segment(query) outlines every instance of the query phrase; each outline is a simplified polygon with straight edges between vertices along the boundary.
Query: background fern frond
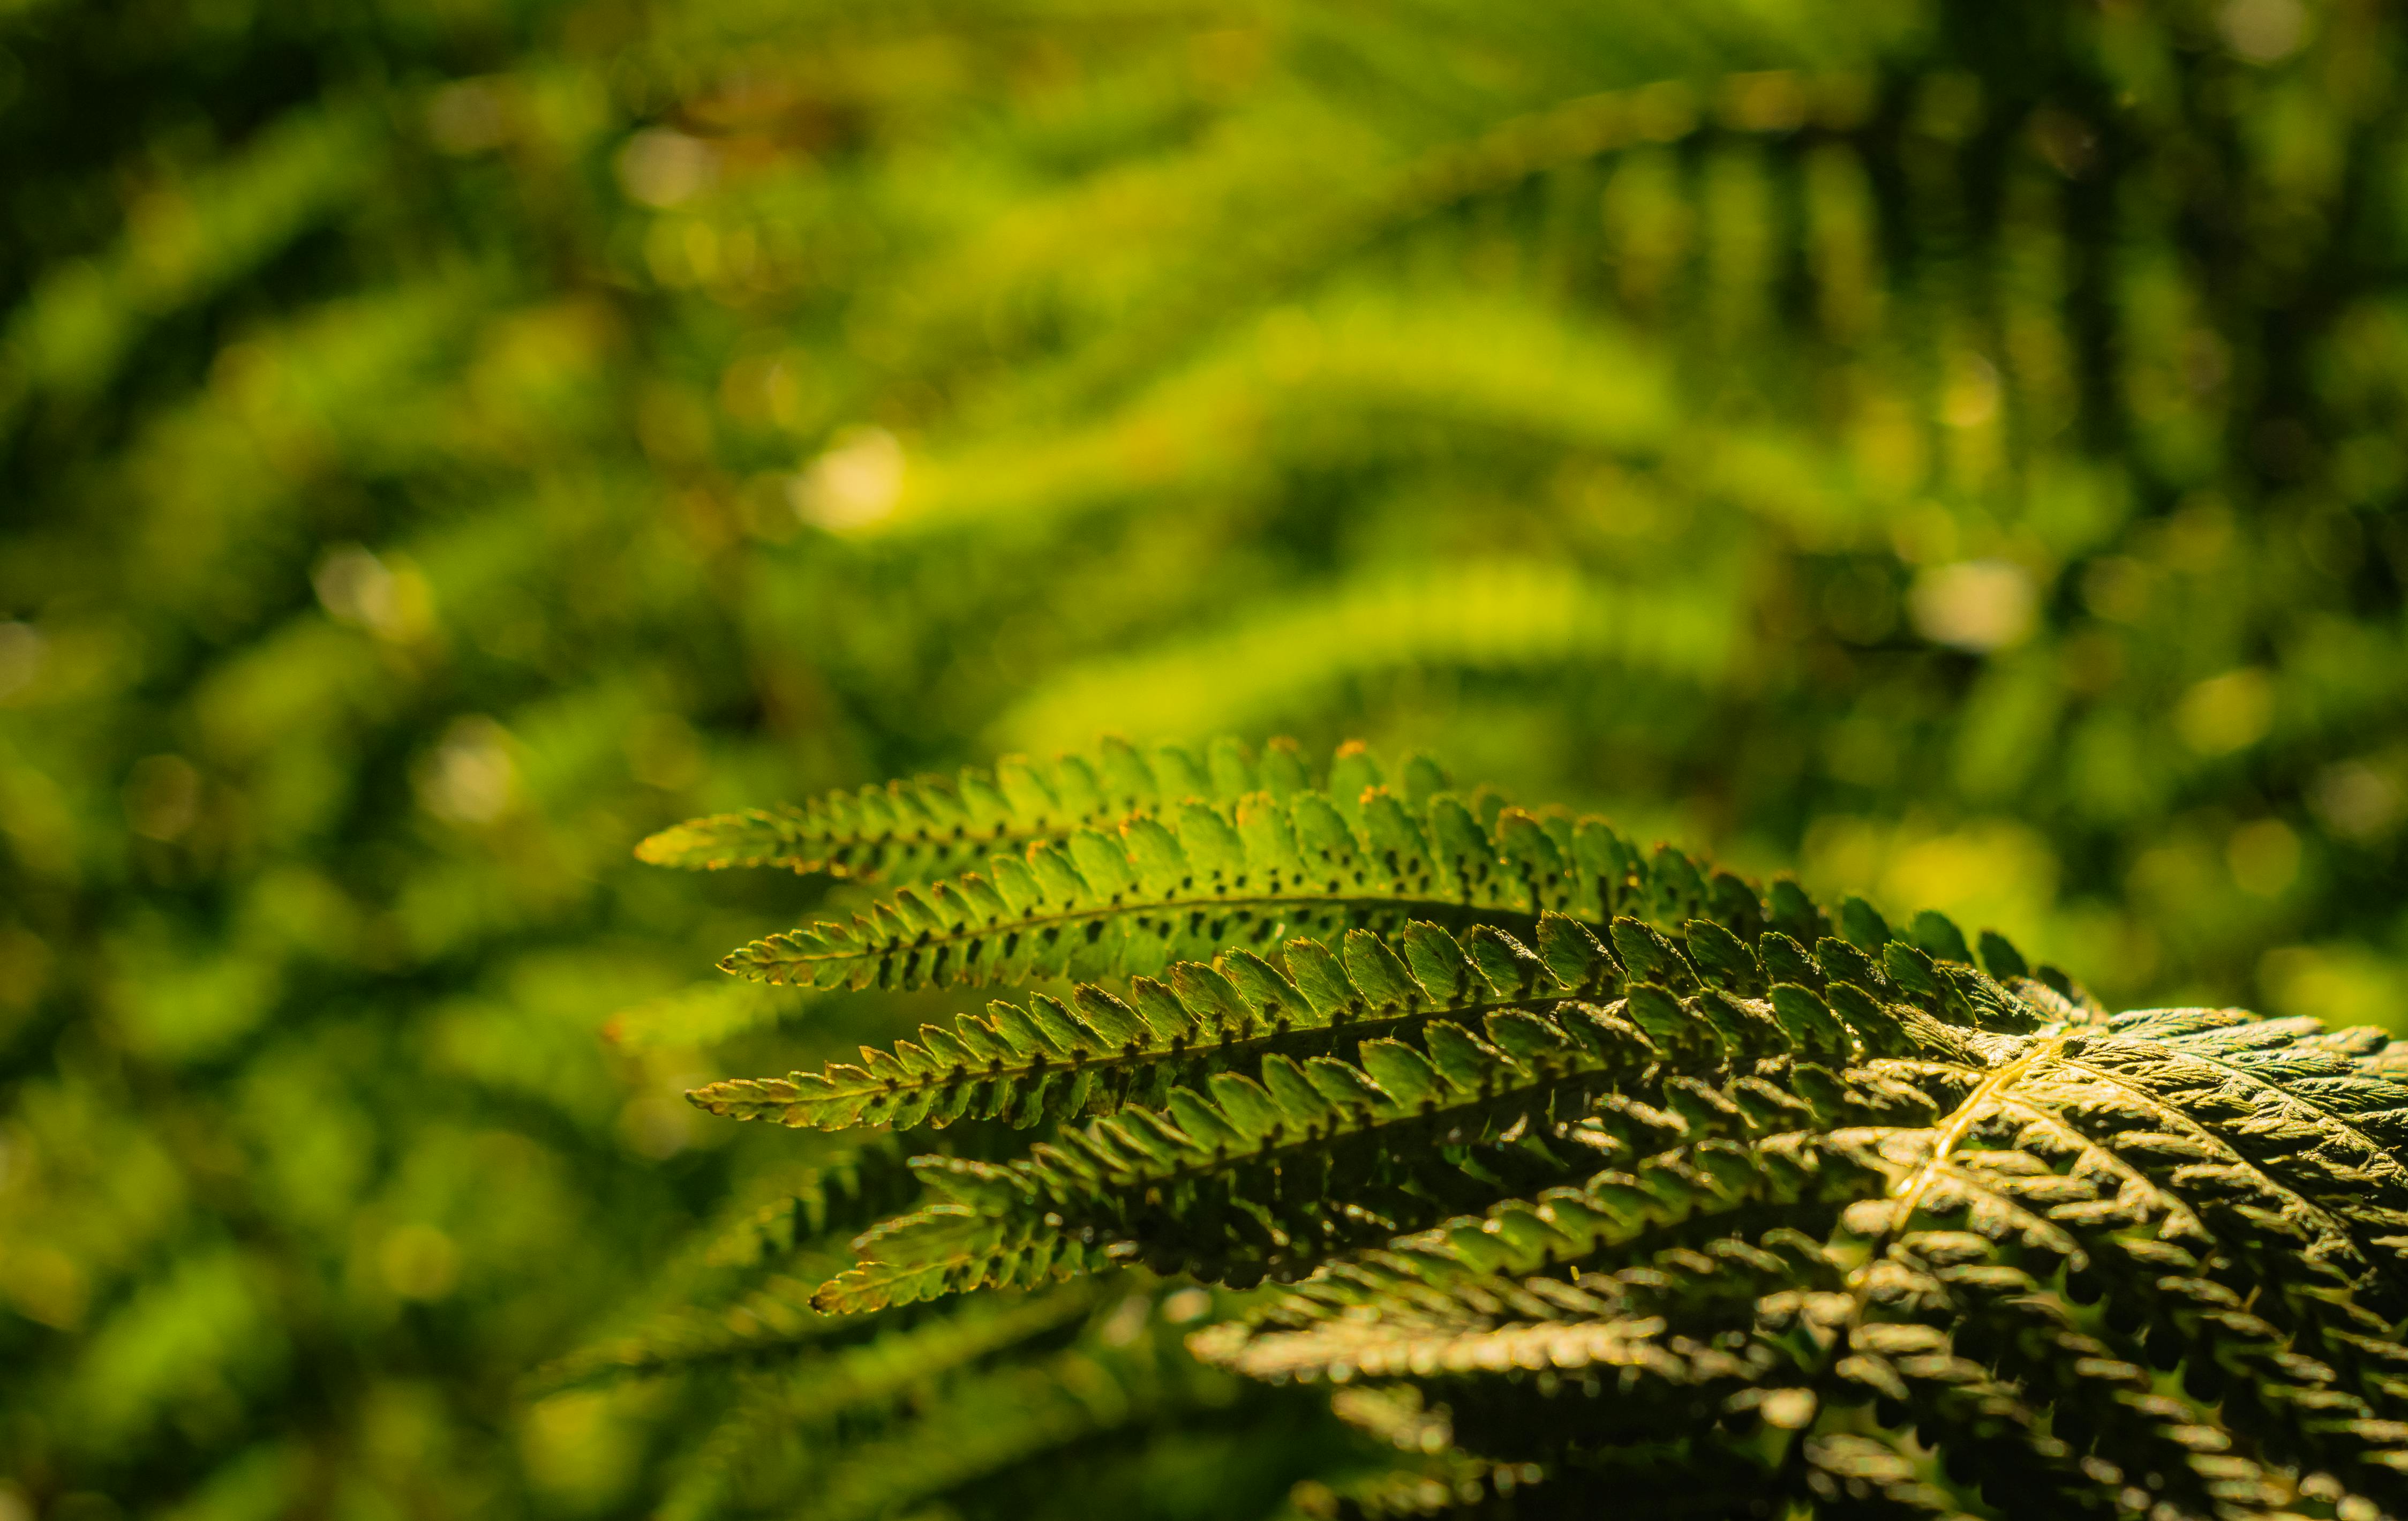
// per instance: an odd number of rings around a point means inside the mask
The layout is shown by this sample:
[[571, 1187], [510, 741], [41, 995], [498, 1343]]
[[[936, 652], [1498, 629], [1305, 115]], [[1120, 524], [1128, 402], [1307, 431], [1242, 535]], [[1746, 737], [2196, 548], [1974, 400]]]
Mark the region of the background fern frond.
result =
[[820, 1279], [851, 1256], [849, 1242], [860, 1230], [914, 1200], [921, 1191], [917, 1177], [892, 1145], [873, 1143], [834, 1159], [767, 1179], [658, 1277], [646, 1310], [618, 1333], [552, 1361], [527, 1377], [531, 1391], [548, 1392], [600, 1382], [782, 1355], [825, 1338], [844, 1339], [849, 1330], [813, 1311], [810, 1299]]
[[[1195, 1313], [1141, 1278], [1060, 1286], [982, 1312], [975, 1299], [827, 1356], [749, 1375], [718, 1424], [690, 1456], [665, 1510], [690, 1518], [776, 1508], [792, 1514], [849, 1517], [887, 1514], [974, 1482], [1003, 1488], [1016, 1471], [1044, 1485], [1043, 1462], [1075, 1452], [1087, 1469], [1115, 1467], [1120, 1452], [1227, 1410], [1236, 1388], [1226, 1377], [1194, 1364], [1179, 1351], [1180, 1327]], [[1296, 1438], [1258, 1428], [1251, 1436], [1274, 1445]]]
[[1459, 1168], [1440, 1148], [1490, 1144], [1557, 1171], [1570, 1165], [1529, 1132], [1562, 1099], [1610, 1072], [1642, 1063], [1643, 1036], [1612, 1017], [1570, 1012], [1554, 1020], [1521, 1014], [1492, 1015], [1486, 1026], [1497, 1045], [1442, 1021], [1424, 1032], [1428, 1055], [1393, 1040], [1371, 1043], [1365, 1060], [1386, 1079], [1330, 1057], [1264, 1059], [1264, 1083], [1224, 1072], [1203, 1093], [1175, 1089], [1164, 1113], [1140, 1110], [1068, 1133], [1006, 1167], [924, 1158], [921, 1167], [938, 1202], [862, 1239], [865, 1267], [827, 1286], [828, 1304], [855, 1308], [1131, 1259], [1242, 1283], [1274, 1270], [1291, 1276], [1334, 1246], [1397, 1231], [1449, 1203], [1445, 1177]]
[[853, 1445], [811, 1482], [797, 1514], [818, 1521], [864, 1521], [944, 1492], [965, 1482], [1147, 1420], [1167, 1402], [1164, 1380], [1178, 1375], [1138, 1357], [1099, 1356], [1096, 1350], [1075, 1348], [1037, 1362], [996, 1371], [953, 1393], [934, 1413], [878, 1441]]
[[[1591, 1169], [1602, 1155], [1646, 1155], [1670, 1137], [1759, 1133], [1860, 1114], [1932, 1113], [1933, 1102], [1875, 1064], [1854, 1084], [1809, 1063], [1796, 1066], [1811, 1099], [1743, 1072], [1792, 1049], [1792, 1038], [1769, 1008], [1753, 1014], [1721, 997], [1722, 1025], [1701, 1013], [1719, 995], [1682, 1003], [1651, 983], [1605, 1009], [1567, 1001], [1550, 1015], [1501, 1012], [1484, 1021], [1484, 1040], [1445, 1020], [1423, 1027], [1420, 1047], [1386, 1037], [1363, 1043], [1359, 1068], [1330, 1058], [1265, 1057], [1263, 1083], [1223, 1073], [1202, 1093], [1175, 1089], [1162, 1112], [1140, 1110], [1063, 1135], [1006, 1167], [927, 1157], [919, 1163], [938, 1202], [862, 1238], [864, 1266], [829, 1284], [823, 1301], [833, 1308], [870, 1308], [995, 1283], [1026, 1282], [1140, 1257], [1153, 1268], [1241, 1283], [1297, 1275], [1335, 1250], [1413, 1230], [1494, 1190], [1537, 1189]], [[1660, 1174], [1679, 1197], [1725, 1185], [1677, 1163]], [[1540, 1224], [1567, 1258], [1585, 1252]]]

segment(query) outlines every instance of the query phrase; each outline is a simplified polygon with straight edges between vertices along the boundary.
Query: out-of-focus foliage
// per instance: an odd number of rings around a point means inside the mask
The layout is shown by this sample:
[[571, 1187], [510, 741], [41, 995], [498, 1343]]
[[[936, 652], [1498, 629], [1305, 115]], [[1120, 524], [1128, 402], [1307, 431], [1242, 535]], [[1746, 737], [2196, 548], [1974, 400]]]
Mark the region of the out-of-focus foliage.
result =
[[[954, 1007], [942, 997], [857, 1007], [691, 990], [693, 968], [853, 889], [650, 872], [629, 847], [672, 820], [1125, 730], [1357, 733], [1763, 868], [1796, 857], [1813, 884], [2001, 925], [2121, 1004], [2200, 995], [2396, 1024], [2398, 832], [2408, 815], [2401, 609], [2408, 190], [2398, 22], [2365, 2], [1568, 6], [678, 3], [373, 5], [13, 1], [0, 15], [0, 1471], [40, 1515], [640, 1514], [676, 1487], [695, 1437], [675, 1377], [535, 1394], [530, 1370], [612, 1331], [632, 1290], [697, 1272], [697, 1227], [771, 1196], [817, 1141], [709, 1126], [677, 1097], [696, 1080], [821, 1059]], [[864, 1401], [861, 1431], [897, 1409], [1009, 1410], [1034, 1434], [981, 1456], [932, 1423], [890, 1437], [1002, 1475], [973, 1487], [1000, 1514], [1257, 1514], [1314, 1462], [1312, 1428], [1154, 1347], [1165, 1316], [1104, 1304]], [[1056, 1423], [1008, 1381], [1049, 1356], [1083, 1402]], [[860, 1509], [967, 1500], [826, 1484]], [[1024, 1461], [1073, 1443], [1092, 1490]]]

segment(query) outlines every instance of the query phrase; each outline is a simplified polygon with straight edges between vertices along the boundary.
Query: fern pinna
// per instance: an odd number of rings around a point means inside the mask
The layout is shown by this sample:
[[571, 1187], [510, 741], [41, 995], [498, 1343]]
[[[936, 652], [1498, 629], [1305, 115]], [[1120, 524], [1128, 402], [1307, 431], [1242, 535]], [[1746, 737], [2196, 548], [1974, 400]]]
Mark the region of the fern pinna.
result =
[[[854, 917], [768, 937], [722, 963], [738, 977], [826, 989], [1027, 987], [824, 1070], [710, 1083], [691, 1097], [712, 1113], [826, 1130], [1018, 1129], [1042, 1139], [912, 1157], [915, 1198], [834, 1251], [867, 1211], [834, 1222], [802, 1261], [824, 1279], [781, 1300], [794, 1340], [848, 1344], [872, 1362], [911, 1335], [1005, 1383], [988, 1416], [1008, 1437], [965, 1460], [976, 1416], [913, 1436], [931, 1462], [896, 1503], [1092, 1428], [1092, 1412], [1026, 1434], [1064, 1379], [1113, 1380], [1112, 1411], [1213, 1374], [1334, 1386], [1337, 1413], [1395, 1448], [1386, 1471], [1298, 1492], [1325, 1514], [2198, 1516], [2408, 1514], [2408, 1048], [2377, 1032], [2210, 1008], [2107, 1013], [2065, 975], [1927, 911], [1898, 929], [1859, 898], [1827, 910], [1785, 880], [1764, 890], [1662, 845], [1642, 852], [1603, 822], [1457, 793], [1423, 759], [1388, 773], [1351, 744], [1317, 775], [1282, 740], [1256, 756], [1226, 740], [1202, 753], [1126, 747], [686, 825], [645, 842], [647, 859], [689, 866], [765, 864], [878, 881], [887, 893]], [[840, 1399], [866, 1375], [833, 1356], [783, 1387], [787, 1406]], [[1145, 1297], [1173, 1279], [1224, 1289], [1170, 1293], [1200, 1327], [1158, 1333]], [[893, 1319], [981, 1288], [996, 1309], [913, 1323]], [[717, 1439], [767, 1442], [774, 1399]], [[1086, 1328], [1019, 1361], [996, 1355], [1075, 1321]], [[803, 1514], [872, 1514], [831, 1502], [825, 1479]]]

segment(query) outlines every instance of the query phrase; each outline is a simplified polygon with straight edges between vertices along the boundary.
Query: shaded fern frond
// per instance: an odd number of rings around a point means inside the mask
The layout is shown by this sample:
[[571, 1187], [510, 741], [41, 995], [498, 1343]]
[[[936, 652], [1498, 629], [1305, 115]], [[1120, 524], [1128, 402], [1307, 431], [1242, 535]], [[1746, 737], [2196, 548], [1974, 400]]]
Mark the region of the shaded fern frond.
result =
[[1153, 1285], [1124, 1280], [1116, 1284], [1073, 1284], [982, 1308], [975, 1299], [906, 1325], [893, 1315], [867, 1318], [885, 1328], [879, 1336], [806, 1361], [748, 1376], [724, 1416], [688, 1459], [659, 1514], [672, 1519], [767, 1512], [831, 1519], [893, 1514], [968, 1482], [1079, 1445], [1092, 1464], [1098, 1440], [1195, 1410], [1204, 1399], [1226, 1399], [1225, 1380], [1179, 1355], [1176, 1328], [1161, 1314]]
[[708, 1514], [724, 1489], [727, 1468], [740, 1461], [746, 1450], [767, 1435], [823, 1429], [844, 1419], [858, 1425], [879, 1410], [1091, 1315], [1098, 1297], [1091, 1284], [1076, 1283], [1056, 1286], [1039, 1295], [966, 1300], [947, 1313], [912, 1324], [853, 1322], [855, 1333], [874, 1325], [875, 1334], [839, 1339], [777, 1364], [749, 1370], [739, 1397], [695, 1457], [688, 1480], [671, 1493], [668, 1510]]
[[594, 1382], [791, 1355], [797, 1348], [846, 1332], [848, 1327], [819, 1313], [810, 1302], [818, 1284], [850, 1256], [849, 1240], [867, 1225], [912, 1203], [921, 1191], [917, 1177], [892, 1143], [874, 1141], [847, 1156], [794, 1171], [751, 1198], [704, 1239], [699, 1250], [666, 1270], [661, 1292], [667, 1307], [638, 1320], [626, 1331], [558, 1358], [530, 1375], [529, 1388], [544, 1392]]
[[1356, 1385], [1333, 1390], [1330, 1402], [1334, 1415], [1369, 1437], [1406, 1455], [1394, 1469], [1348, 1478], [1340, 1487], [1318, 1482], [1299, 1485], [1291, 1499], [1299, 1514], [1322, 1521], [1358, 1518], [1504, 1515], [1515, 1514], [1517, 1499], [1526, 1507], [1532, 1486], [1543, 1483], [1544, 1471], [1534, 1465], [1494, 1462], [1454, 1451], [1452, 1412], [1443, 1405], [1432, 1405], [1411, 1385]]
[[705, 1259], [713, 1266], [750, 1267], [805, 1249], [814, 1239], [853, 1234], [910, 1199], [919, 1191], [917, 1178], [892, 1144], [874, 1142], [848, 1156], [805, 1170], [766, 1202], [735, 1221], [709, 1241]]
[[1144, 1420], [1171, 1397], [1164, 1371], [1144, 1359], [1103, 1355], [1098, 1348], [1078, 1347], [1020, 1366], [998, 1370], [954, 1392], [929, 1416], [901, 1427], [882, 1440], [849, 1444], [836, 1462], [813, 1478], [796, 1514], [809, 1521], [865, 1521], [1043, 1454]]
[[[960, 1300], [940, 1313], [860, 1317], [846, 1323], [854, 1334], [829, 1338], [796, 1356], [738, 1370], [724, 1410], [684, 1459], [657, 1513], [667, 1521], [754, 1511], [775, 1499], [847, 1515], [867, 1499], [831, 1500], [826, 1490], [877, 1493], [877, 1476], [843, 1456], [864, 1450], [893, 1452], [958, 1443], [965, 1423], [993, 1419], [992, 1397], [998, 1386], [1017, 1388], [1026, 1365], [1071, 1355], [1117, 1363], [1150, 1303], [1142, 1290], [1111, 1290], [1093, 1281], [1058, 1285], [1037, 1295], [1004, 1295]], [[1086, 1435], [1096, 1428], [1052, 1423], [1021, 1431], [1024, 1456]], [[887, 1478], [903, 1491], [938, 1474], [939, 1488], [960, 1475], [949, 1463], [932, 1471], [924, 1462], [913, 1474]], [[1006, 1461], [1015, 1449], [979, 1446], [984, 1460]], [[686, 1398], [700, 1392], [689, 1380]]]
[[657, 1374], [705, 1365], [738, 1361], [762, 1355], [783, 1355], [842, 1328], [812, 1307], [811, 1265], [804, 1262], [801, 1272], [767, 1272], [724, 1304], [683, 1306], [659, 1313], [628, 1333], [579, 1349], [537, 1370], [526, 1381], [531, 1393], [548, 1393], [592, 1383]]
[[[1858, 1194], [1828, 1239], [1762, 1280], [1702, 1296], [1688, 1288], [1770, 1261], [1741, 1234], [1666, 1250], [1608, 1273], [1602, 1267], [1663, 1238], [1667, 1220], [1587, 1235], [1564, 1228], [1590, 1202], [1566, 1189], [1370, 1256], [1305, 1285], [1255, 1331], [1219, 1327], [1198, 1350], [1256, 1376], [1451, 1379], [1540, 1370], [1568, 1380], [1599, 1365], [1698, 1385], [1698, 1371], [1661, 1353], [1683, 1339], [1768, 1361], [1702, 1416], [1727, 1437], [1764, 1418], [1808, 1425], [1824, 1407], [1871, 1404], [1911, 1416], [1992, 1501], [2115, 1515], [2135, 1476], [2204, 1514], [2299, 1501], [2297, 1461], [2329, 1477], [2333, 1490], [2396, 1510], [2408, 1460], [2408, 1359], [2383, 1313], [2402, 1286], [2397, 1254], [2361, 1249], [2395, 1219], [2383, 1168], [2349, 1144], [2361, 1125], [2380, 1129], [2406, 1090], [2357, 1066], [2376, 1039], [2221, 1011], [2161, 1011], [2122, 1017], [2103, 1036], [2083, 1024], [1997, 1038], [1977, 1071], [1899, 1060], [1890, 1069], [1956, 1101], [1929, 1126], [1836, 1128], [1815, 1145], [1853, 1165]], [[1606, 1415], [1584, 1407], [1580, 1430], [1636, 1442], [1656, 1440], [1654, 1407], [1616, 1399]], [[1924, 1483], [1870, 1447], [1824, 1444], [1847, 1461], [1819, 1470], [1842, 1491], [1847, 1472], [1898, 1485]], [[2316, 1138], [2286, 1182], [2247, 1160], [2243, 1146], [2293, 1156], [2272, 1139]], [[2212, 1408], [2238, 1403], [2267, 1459], [2237, 1456], [2244, 1442]], [[2148, 1370], [2180, 1366], [2194, 1398], [2167, 1397]], [[2105, 1299], [2109, 1315], [2094, 1326], [2062, 1294]], [[1526, 1276], [1586, 1251], [1577, 1279]], [[1547, 1423], [1523, 1411], [1510, 1424], [1525, 1434]], [[2177, 1095], [2203, 1112], [2195, 1123], [2167, 1100]], [[2199, 1102], [2212, 1069], [2215, 1101]]]
[[[1537, 1187], [1589, 1170], [1602, 1155], [1643, 1155], [1683, 1138], [1758, 1134], [1889, 1112], [1931, 1113], [1931, 1100], [1874, 1066], [1843, 1076], [1800, 1056], [1897, 1044], [1906, 1026], [1868, 998], [1856, 1025], [1799, 988], [1778, 1002], [1738, 1000], [1711, 988], [1684, 1001], [1652, 983], [1604, 1007], [1570, 999], [1545, 1013], [1512, 1010], [1486, 1015], [1479, 1035], [1447, 1019], [1416, 1029], [1419, 1044], [1383, 1036], [1361, 1042], [1358, 1066], [1329, 1057], [1265, 1056], [1260, 1083], [1225, 1071], [1198, 1089], [1173, 1088], [1162, 1111], [1135, 1110], [1034, 1147], [1026, 1160], [1000, 1165], [933, 1157], [917, 1160], [935, 1202], [862, 1237], [863, 1265], [828, 1284], [820, 1301], [831, 1309], [862, 1310], [992, 1284], [1030, 1283], [1128, 1260], [1240, 1284], [1301, 1272], [1331, 1252], [1415, 1228], [1499, 1184]], [[1770, 1067], [1793, 1077], [1787, 1089], [1754, 1074]]]

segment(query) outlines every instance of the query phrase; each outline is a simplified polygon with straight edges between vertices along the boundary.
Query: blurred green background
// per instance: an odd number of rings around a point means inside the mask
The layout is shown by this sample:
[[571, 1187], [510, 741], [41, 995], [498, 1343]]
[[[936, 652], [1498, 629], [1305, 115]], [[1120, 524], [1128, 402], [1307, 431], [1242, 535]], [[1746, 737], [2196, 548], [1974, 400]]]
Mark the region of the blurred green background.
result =
[[[648, 1515], [697, 1419], [673, 1383], [530, 1397], [527, 1371], [620, 1324], [710, 1219], [808, 1143], [693, 1114], [683, 1086], [838, 1051], [883, 1018], [677, 997], [723, 949], [843, 896], [824, 881], [689, 879], [635, 866], [634, 840], [681, 817], [1124, 733], [1361, 738], [1769, 872], [2004, 928], [2119, 1003], [2214, 999], [2404, 1028], [2400, 830], [2407, 818], [2408, 145], [2399, 13], [2366, 0], [1691, 0], [1686, 5], [1044, 0], [0, 0], [0, 1517]], [[1311, 1464], [1277, 1402], [1189, 1385], [969, 1487], [907, 1498], [922, 1514], [1265, 1514]], [[889, 1497], [813, 1485], [728, 1505], [767, 1514], [879, 1514]]]

